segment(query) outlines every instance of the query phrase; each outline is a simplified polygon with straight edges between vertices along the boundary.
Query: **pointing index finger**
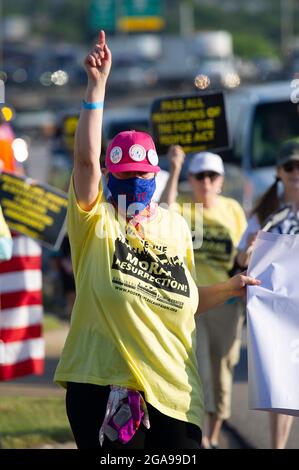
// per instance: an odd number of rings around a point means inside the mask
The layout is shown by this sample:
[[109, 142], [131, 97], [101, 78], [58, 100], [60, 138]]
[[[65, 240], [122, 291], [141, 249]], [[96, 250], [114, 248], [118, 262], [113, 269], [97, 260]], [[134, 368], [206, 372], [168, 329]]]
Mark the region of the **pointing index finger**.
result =
[[104, 30], [100, 30], [98, 40], [99, 45], [103, 47], [105, 44], [105, 34]]

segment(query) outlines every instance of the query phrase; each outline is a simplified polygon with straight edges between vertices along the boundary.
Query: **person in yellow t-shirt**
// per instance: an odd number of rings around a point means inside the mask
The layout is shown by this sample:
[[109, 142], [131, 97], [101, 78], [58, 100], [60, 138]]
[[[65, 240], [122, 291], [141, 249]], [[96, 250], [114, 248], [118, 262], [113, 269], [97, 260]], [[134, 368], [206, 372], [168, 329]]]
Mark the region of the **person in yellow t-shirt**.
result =
[[[185, 204], [183, 214], [190, 226], [193, 237], [194, 252], [197, 281], [200, 286], [207, 286], [228, 280], [235, 261], [238, 244], [247, 225], [244, 211], [236, 200], [220, 195], [224, 181], [224, 167], [221, 157], [211, 152], [200, 152], [193, 156], [188, 167], [189, 181], [191, 187], [194, 204], [190, 208]], [[241, 302], [236, 299], [231, 299], [223, 305], [217, 307], [202, 317], [197, 317], [197, 357], [199, 370], [203, 383], [205, 402], [205, 410], [208, 414], [207, 432], [203, 439], [203, 447], [217, 449], [222, 422], [230, 417], [231, 407], [231, 396], [234, 365], [238, 362], [240, 349], [240, 337], [243, 320], [243, 307]], [[169, 148], [170, 172], [170, 177], [160, 201], [170, 204], [176, 202], [177, 194], [178, 180], [185, 157], [183, 149], [177, 145]], [[196, 224], [196, 217], [202, 217], [202, 225]]]
[[[201, 383], [196, 365], [194, 316], [224, 301], [233, 295], [243, 296], [246, 285], [260, 284], [256, 280], [240, 274], [223, 283], [198, 289], [196, 285], [191, 235], [186, 222], [178, 213], [160, 208], [151, 200], [155, 189], [155, 176], [160, 170], [155, 146], [150, 135], [132, 130], [118, 133], [108, 147], [105, 160], [105, 176], [101, 174], [100, 162], [103, 108], [105, 88], [111, 65], [111, 53], [105, 41], [105, 33], [101, 30], [98, 42], [83, 62], [89, 79], [75, 138], [74, 167], [70, 185], [67, 221], [76, 289], [76, 298], [72, 314], [70, 329], [54, 378], [55, 382], [66, 388], [66, 407], [68, 417], [78, 448], [129, 449], [171, 449], [200, 448], [203, 404]], [[201, 299], [198, 307], [198, 293]]]

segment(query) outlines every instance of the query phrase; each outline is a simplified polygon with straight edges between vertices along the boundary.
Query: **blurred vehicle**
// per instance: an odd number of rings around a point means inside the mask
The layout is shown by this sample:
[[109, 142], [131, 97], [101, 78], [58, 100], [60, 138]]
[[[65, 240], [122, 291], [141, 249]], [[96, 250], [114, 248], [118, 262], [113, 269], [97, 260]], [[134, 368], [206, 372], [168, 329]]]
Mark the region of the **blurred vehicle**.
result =
[[298, 45], [292, 49], [286, 61], [285, 66], [285, 70], [286, 78], [290, 78], [291, 79], [295, 78], [299, 78], [299, 47]]
[[167, 35], [162, 36], [162, 48], [161, 57], [156, 65], [158, 84], [163, 87], [179, 89], [189, 84], [189, 88], [193, 86], [193, 81], [196, 74], [193, 56], [188, 40], [177, 36]]
[[234, 60], [234, 64], [241, 80], [242, 85], [243, 84], [252, 82], [255, 83], [258, 81], [258, 73], [257, 68], [253, 60], [241, 58], [242, 57], [235, 56]]
[[44, 47], [39, 49], [35, 55], [35, 59], [33, 65], [33, 75], [35, 83], [48, 87], [53, 85], [62, 86], [70, 83], [73, 85], [80, 85], [86, 82], [86, 76], [82, 67], [82, 63], [84, 55], [84, 50], [81, 45], [55, 44], [46, 48]]
[[222, 31], [218, 30], [216, 31], [204, 31], [194, 34], [190, 40], [190, 44], [191, 48], [193, 54], [199, 58], [206, 57], [214, 57], [220, 59], [230, 59], [233, 55], [233, 42], [231, 33], [227, 31]]
[[204, 76], [208, 78], [208, 83], [206, 88], [233, 88], [239, 86], [240, 82], [240, 77], [234, 59], [231, 34], [225, 31], [208, 31], [197, 33], [187, 38], [168, 35], [162, 37], [162, 57], [157, 66], [158, 81], [159, 85], [183, 90], [194, 89], [194, 81], [197, 76]]
[[116, 56], [118, 57], [123, 56], [125, 51], [128, 56], [130, 56], [133, 50], [136, 57], [137, 56], [141, 59], [143, 59], [154, 62], [161, 56], [162, 52], [162, 41], [160, 36], [152, 34], [136, 34], [124, 35], [118, 34], [118, 35], [109, 37], [109, 46], [112, 52], [113, 58]]
[[196, 68], [195, 75], [203, 75], [209, 78], [209, 88], [234, 88], [240, 85], [240, 79], [234, 58], [232, 35], [226, 31], [203, 31], [195, 34], [189, 41], [189, 48], [193, 55], [193, 60]]
[[5, 41], [3, 49], [3, 68], [0, 72], [1, 76], [1, 79], [5, 81], [7, 85], [15, 85], [22, 84], [22, 86], [31, 84], [34, 79], [33, 70], [36, 52], [34, 47], [29, 48], [21, 44], [16, 43], [12, 43]]
[[257, 79], [260, 81], [269, 81], [280, 80], [284, 78], [283, 75], [284, 73], [283, 66], [279, 59], [274, 58], [260, 57], [253, 61], [256, 68], [257, 74]]
[[272, 82], [274, 83], [244, 87], [226, 95], [226, 105], [228, 124], [231, 137], [231, 150], [226, 152], [220, 152], [226, 164], [227, 178], [227, 191], [243, 203], [245, 210], [249, 210], [256, 199], [274, 180], [277, 155], [281, 144], [284, 140], [299, 136], [299, 111], [297, 103], [292, 98], [292, 94], [296, 94], [296, 90], [291, 88], [290, 82]]
[[3, 70], [0, 70], [0, 77], [9, 85], [15, 85], [19, 84], [27, 86], [61, 86], [70, 82], [73, 85], [81, 85], [86, 83], [86, 75], [83, 69], [82, 64], [84, 53], [82, 46], [65, 44], [51, 44], [46, 46], [41, 44], [27, 42], [25, 45], [22, 43], [5, 41], [3, 49]]
[[12, 126], [17, 138], [21, 138], [28, 144], [29, 158], [32, 145], [36, 147], [38, 143], [41, 144], [44, 138], [53, 134], [55, 126], [55, 113], [49, 110], [31, 109], [23, 109], [21, 110], [16, 110], [12, 122]]
[[143, 90], [146, 88], [154, 87], [157, 82], [157, 73], [152, 62], [136, 55], [123, 56], [123, 54], [118, 56], [116, 55], [113, 56], [113, 67], [110, 74], [108, 87], [115, 92], [123, 93], [125, 91]]
[[209, 88], [229, 88], [227, 89], [238, 87], [240, 84], [240, 77], [237, 69], [232, 59], [224, 58], [220, 58], [206, 57], [201, 59], [198, 66], [197, 65], [196, 75], [203, 75], [209, 78]]
[[31, 109], [27, 109], [23, 110], [17, 110], [13, 122], [13, 127], [17, 135], [22, 135], [26, 136], [31, 139], [36, 139], [40, 137], [42, 129], [47, 126], [53, 126], [55, 122], [55, 114], [51, 111], [47, 110]]
[[[109, 39], [109, 45], [113, 55], [113, 67], [110, 74], [108, 86], [115, 92], [120, 92], [133, 90], [141, 90], [145, 88], [155, 87], [157, 81], [156, 62], [161, 55], [161, 41], [159, 36], [146, 34], [134, 34], [130, 35], [118, 35]], [[124, 56], [124, 49], [126, 53]]]

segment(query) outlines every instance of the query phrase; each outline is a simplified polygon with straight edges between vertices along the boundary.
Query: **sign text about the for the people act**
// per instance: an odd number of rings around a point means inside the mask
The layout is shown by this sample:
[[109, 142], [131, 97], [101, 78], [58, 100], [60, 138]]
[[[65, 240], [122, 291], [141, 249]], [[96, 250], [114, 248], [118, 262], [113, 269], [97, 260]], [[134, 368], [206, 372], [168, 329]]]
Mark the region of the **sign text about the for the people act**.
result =
[[208, 93], [201, 95], [177, 96], [157, 99], [153, 102], [151, 112], [151, 120], [157, 151], [161, 154], [165, 154], [170, 145], [181, 145], [186, 153], [211, 149], [223, 149], [229, 146], [228, 134], [225, 113], [224, 99], [222, 93]]

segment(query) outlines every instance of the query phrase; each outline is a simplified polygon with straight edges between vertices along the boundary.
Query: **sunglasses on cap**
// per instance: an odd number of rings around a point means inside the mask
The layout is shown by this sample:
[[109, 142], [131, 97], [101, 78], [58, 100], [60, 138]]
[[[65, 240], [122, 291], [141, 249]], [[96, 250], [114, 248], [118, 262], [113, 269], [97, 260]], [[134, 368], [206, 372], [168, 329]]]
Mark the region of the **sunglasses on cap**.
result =
[[205, 171], [193, 175], [196, 180], [201, 181], [205, 179], [205, 178], [209, 178], [212, 182], [216, 180], [220, 175], [221, 174], [211, 171]]
[[285, 172], [289, 173], [295, 170], [296, 168], [299, 172], [299, 161], [289, 161], [282, 165], [282, 169], [283, 168]]

